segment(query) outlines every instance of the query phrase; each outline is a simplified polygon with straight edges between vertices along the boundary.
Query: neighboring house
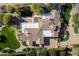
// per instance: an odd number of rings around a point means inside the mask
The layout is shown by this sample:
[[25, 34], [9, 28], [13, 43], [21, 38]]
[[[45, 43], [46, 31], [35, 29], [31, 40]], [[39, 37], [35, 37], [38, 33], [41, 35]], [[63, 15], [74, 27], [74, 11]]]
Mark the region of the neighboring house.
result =
[[40, 16], [34, 15], [34, 16], [29, 18], [25, 18], [25, 22], [23, 22], [21, 23], [21, 27], [20, 31], [21, 29], [21, 34], [20, 39], [23, 43], [24, 41], [26, 45], [29, 46], [44, 46], [48, 47], [49, 46], [53, 47], [52, 43], [53, 45], [52, 41], [56, 41], [53, 43], [57, 45], [57, 40], [54, 40], [58, 38], [58, 33], [61, 25], [59, 19], [60, 17], [58, 11], [54, 10], [52, 11], [55, 13], [52, 14], [51, 12], [51, 15], [38, 15]]

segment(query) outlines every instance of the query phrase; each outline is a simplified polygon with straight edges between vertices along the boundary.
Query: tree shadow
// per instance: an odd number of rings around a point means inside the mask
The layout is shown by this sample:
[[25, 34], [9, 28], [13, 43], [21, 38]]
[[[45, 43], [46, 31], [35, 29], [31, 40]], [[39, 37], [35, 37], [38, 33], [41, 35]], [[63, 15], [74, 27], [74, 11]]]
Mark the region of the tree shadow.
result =
[[0, 35], [0, 43], [6, 43], [6, 37], [4, 35]]
[[73, 54], [68, 53], [72, 51], [72, 49], [67, 47], [64, 48], [65, 54], [65, 56], [69, 56]]

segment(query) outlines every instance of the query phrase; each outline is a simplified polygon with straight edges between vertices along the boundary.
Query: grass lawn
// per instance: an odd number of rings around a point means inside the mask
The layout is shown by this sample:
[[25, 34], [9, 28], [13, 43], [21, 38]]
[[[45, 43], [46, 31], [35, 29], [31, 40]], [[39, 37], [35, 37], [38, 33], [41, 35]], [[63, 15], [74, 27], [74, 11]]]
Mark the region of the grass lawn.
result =
[[4, 27], [1, 32], [1, 35], [3, 35], [7, 38], [6, 39], [5, 43], [0, 42], [0, 48], [4, 49], [4, 48], [8, 47], [12, 49], [16, 49], [20, 47], [20, 44], [17, 39], [15, 35], [15, 34], [14, 30], [10, 27]]

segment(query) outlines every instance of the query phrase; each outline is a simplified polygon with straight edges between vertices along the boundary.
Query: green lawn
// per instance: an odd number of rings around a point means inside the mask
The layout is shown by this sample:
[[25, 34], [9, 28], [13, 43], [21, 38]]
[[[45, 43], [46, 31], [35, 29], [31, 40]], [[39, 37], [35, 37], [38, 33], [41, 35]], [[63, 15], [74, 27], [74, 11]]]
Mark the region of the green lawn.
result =
[[4, 48], [8, 47], [12, 49], [16, 49], [20, 47], [20, 44], [17, 39], [15, 35], [15, 34], [14, 30], [10, 27], [4, 27], [1, 32], [1, 35], [4, 35], [6, 38], [6, 42], [4, 43], [0, 42], [0, 48], [4, 49]]

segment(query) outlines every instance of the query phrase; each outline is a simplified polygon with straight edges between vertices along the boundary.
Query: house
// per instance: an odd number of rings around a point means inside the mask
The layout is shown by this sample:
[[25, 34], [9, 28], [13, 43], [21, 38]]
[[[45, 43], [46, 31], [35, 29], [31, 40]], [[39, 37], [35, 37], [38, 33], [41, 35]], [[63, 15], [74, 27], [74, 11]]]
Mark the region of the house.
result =
[[60, 25], [61, 25], [59, 19], [59, 12], [55, 10], [53, 10], [54, 14], [53, 12], [54, 15], [50, 14], [52, 15], [41, 15], [37, 16], [39, 15], [35, 15], [32, 17], [28, 18], [24, 18], [25, 20], [25, 22], [22, 22], [21, 25], [21, 30], [20, 28], [21, 34], [20, 39], [23, 43], [24, 41], [27, 46], [41, 46], [48, 47], [52, 46], [50, 47], [56, 46], [57, 48], [56, 44], [57, 45], [58, 31], [59, 33]]

